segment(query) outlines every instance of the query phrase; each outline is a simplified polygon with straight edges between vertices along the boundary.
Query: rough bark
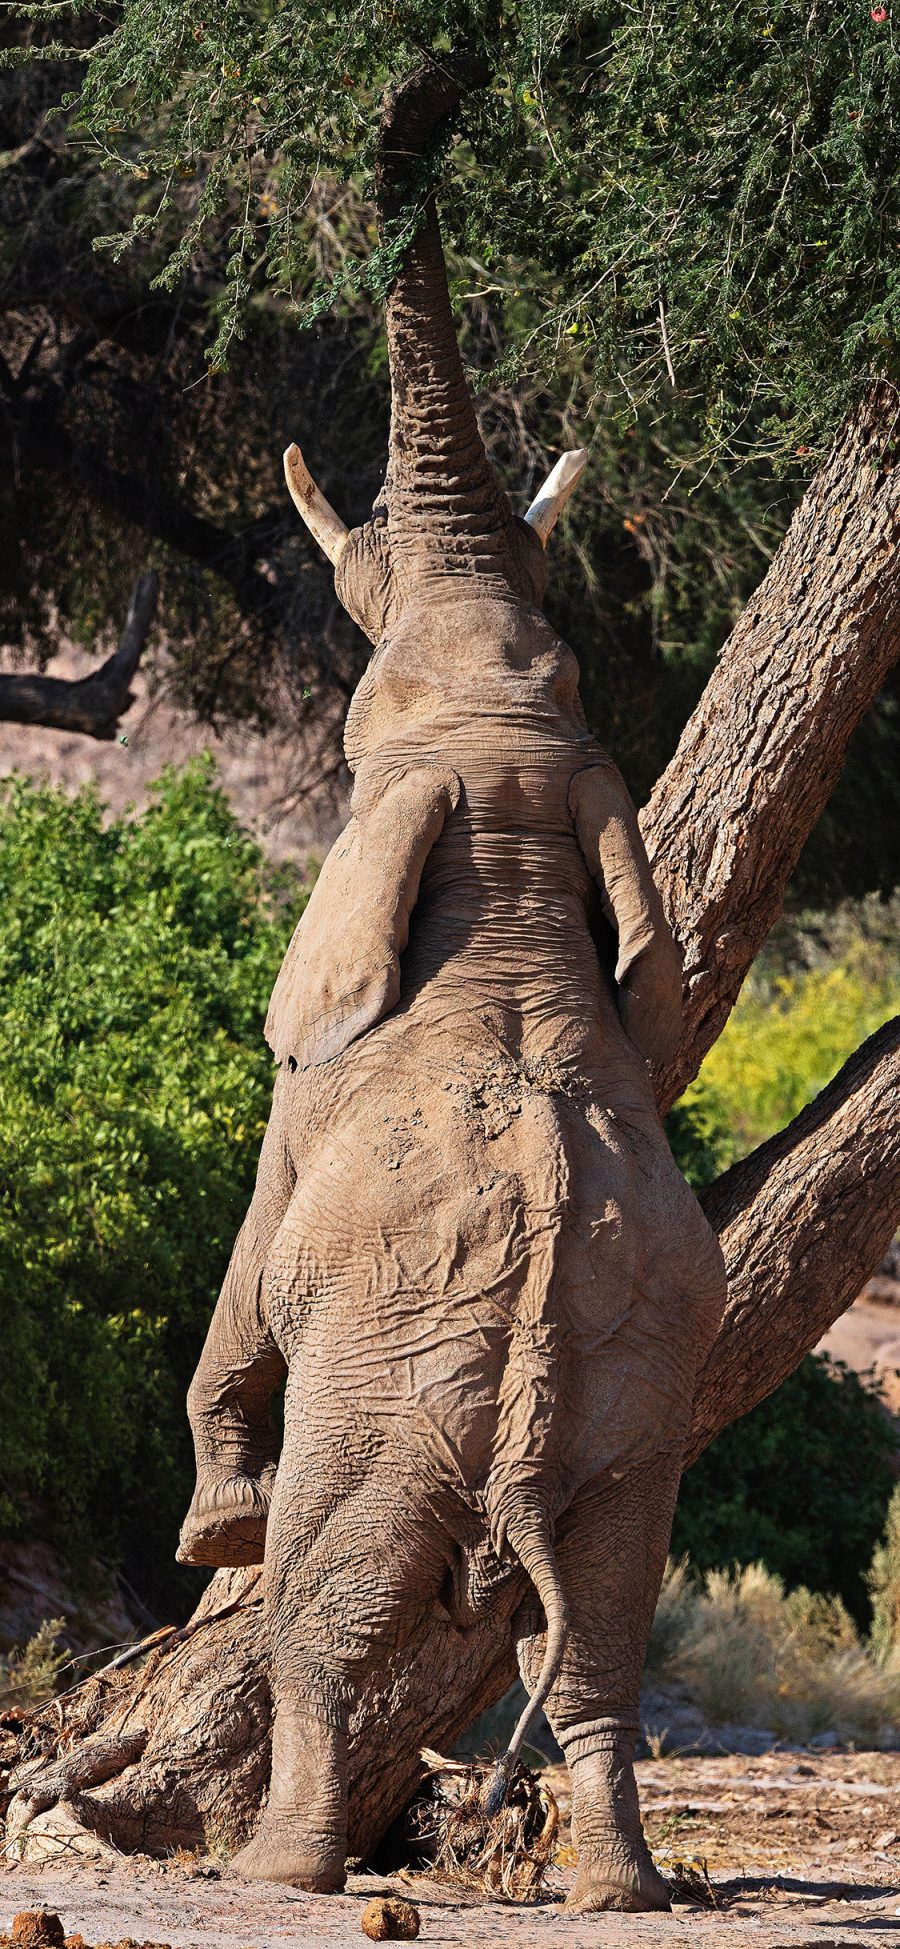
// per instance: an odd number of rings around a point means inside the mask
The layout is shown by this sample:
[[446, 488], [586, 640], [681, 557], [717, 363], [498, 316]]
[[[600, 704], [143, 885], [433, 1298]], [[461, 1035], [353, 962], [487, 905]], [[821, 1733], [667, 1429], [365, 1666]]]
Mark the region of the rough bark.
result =
[[117, 650], [97, 669], [84, 678], [68, 680], [37, 674], [0, 674], [0, 720], [78, 732], [107, 742], [115, 737], [120, 719], [133, 700], [130, 686], [142, 654], [156, 612], [159, 578], [154, 570], [139, 577], [132, 594], [126, 621]]
[[896, 555], [900, 526], [900, 466], [895, 465], [896, 400], [875, 388], [845, 425], [798, 510], [765, 578], [735, 627], [709, 683], [641, 817], [643, 835], [685, 963], [685, 1024], [678, 1060], [659, 1082], [661, 1103], [668, 1108], [698, 1071], [702, 1058], [720, 1033], [755, 956], [781, 908], [785, 887], [802, 848], [841, 772], [850, 736], [900, 654], [900, 585]]

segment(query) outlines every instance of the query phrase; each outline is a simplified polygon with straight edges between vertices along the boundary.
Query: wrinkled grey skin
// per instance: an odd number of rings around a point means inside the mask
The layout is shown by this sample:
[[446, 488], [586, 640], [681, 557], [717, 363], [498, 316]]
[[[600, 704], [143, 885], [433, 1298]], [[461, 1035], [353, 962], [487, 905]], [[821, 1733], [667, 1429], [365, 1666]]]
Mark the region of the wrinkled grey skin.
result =
[[[377, 646], [349, 713], [345, 747], [356, 776], [353, 819], [327, 860], [275, 986], [267, 1030], [280, 1066], [256, 1186], [190, 1395], [199, 1484], [182, 1536], [183, 1560], [233, 1564], [265, 1556], [276, 1709], [271, 1797], [258, 1830], [237, 1861], [242, 1872], [327, 1891], [344, 1885], [348, 1708], [387, 1650], [400, 1648], [436, 1597], [465, 1625], [491, 1600], [506, 1559], [524, 1563], [544, 1607], [534, 1604], [515, 1618], [525, 1685], [555, 1676], [546, 1709], [571, 1768], [578, 1863], [575, 1908], [665, 1908], [669, 1896], [643, 1842], [632, 1765], [641, 1671], [668, 1543], [696, 1376], [721, 1319], [725, 1282], [719, 1246], [671, 1157], [658, 1118], [648, 1063], [665, 1061], [680, 1031], [681, 971], [623, 781], [584, 726], [574, 658], [541, 613], [545, 557], [534, 534], [515, 520], [484, 456], [456, 348], [436, 221], [430, 207], [387, 307], [394, 411], [385, 502], [339, 558], [337, 592]], [[382, 140], [381, 209], [402, 194], [402, 166], [456, 99], [448, 77], [424, 71], [388, 104]], [[286, 1370], [285, 1441], [276, 1472], [267, 1403]]]

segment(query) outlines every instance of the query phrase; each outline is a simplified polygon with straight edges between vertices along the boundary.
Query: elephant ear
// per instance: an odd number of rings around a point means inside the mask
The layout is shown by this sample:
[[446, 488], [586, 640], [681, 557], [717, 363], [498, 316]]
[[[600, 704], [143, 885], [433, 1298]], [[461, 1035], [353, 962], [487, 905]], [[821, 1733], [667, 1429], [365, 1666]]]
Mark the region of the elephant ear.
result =
[[330, 851], [289, 946], [273, 991], [266, 1023], [266, 1037], [279, 1062], [292, 1056], [300, 1067], [317, 1066], [338, 1055], [396, 1004], [400, 993], [400, 956], [408, 941], [410, 915], [417, 899], [423, 866], [459, 796], [459, 780], [450, 769], [424, 765], [397, 775], [374, 800], [369, 794]]
[[568, 798], [581, 851], [600, 891], [603, 910], [617, 937], [618, 955], [615, 971], [619, 1012], [627, 1032], [647, 1061], [661, 1067], [675, 1056], [682, 1028], [682, 957], [669, 927], [641, 835], [636, 811], [621, 775], [611, 760], [605, 759], [574, 775]]

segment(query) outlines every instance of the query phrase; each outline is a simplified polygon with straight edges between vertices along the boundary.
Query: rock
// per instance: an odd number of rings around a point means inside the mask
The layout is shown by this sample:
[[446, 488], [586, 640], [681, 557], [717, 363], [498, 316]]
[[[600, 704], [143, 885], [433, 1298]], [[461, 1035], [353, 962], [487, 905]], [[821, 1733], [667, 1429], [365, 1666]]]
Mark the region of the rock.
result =
[[414, 1940], [420, 1933], [420, 1917], [418, 1909], [411, 1903], [397, 1897], [376, 1897], [369, 1902], [363, 1912], [361, 1919], [361, 1931], [372, 1941], [399, 1940]]
[[14, 1949], [64, 1949], [65, 1937], [62, 1923], [57, 1913], [45, 1909], [21, 1911], [14, 1916], [9, 1940]]

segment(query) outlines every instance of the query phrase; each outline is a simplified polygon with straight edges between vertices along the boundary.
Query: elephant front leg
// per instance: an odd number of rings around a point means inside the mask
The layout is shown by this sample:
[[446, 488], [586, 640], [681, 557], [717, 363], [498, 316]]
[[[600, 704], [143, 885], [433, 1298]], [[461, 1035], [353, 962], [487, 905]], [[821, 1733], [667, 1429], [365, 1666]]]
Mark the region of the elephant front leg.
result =
[[[548, 1717], [568, 1763], [573, 1795], [573, 1840], [578, 1855], [576, 1882], [566, 1906], [579, 1912], [665, 1910], [671, 1905], [668, 1885], [655, 1867], [643, 1833], [633, 1763], [639, 1720], [640, 1684], [651, 1623], [663, 1575], [680, 1472], [669, 1456], [621, 1481], [583, 1492], [560, 1525], [557, 1555], [569, 1605], [570, 1633], [560, 1676], [547, 1704]], [[532, 1634], [534, 1617], [524, 1617], [518, 1645], [520, 1667], [526, 1686], [534, 1683], [543, 1641]]]
[[285, 1372], [285, 1364], [267, 1326], [262, 1303], [263, 1249], [252, 1207], [237, 1241], [198, 1367], [188, 1394], [188, 1409], [194, 1441], [197, 1475], [195, 1491], [181, 1530], [177, 1561], [215, 1567], [244, 1565], [263, 1562], [267, 1516], [277, 1461], [277, 1443], [270, 1412], [271, 1399]]
[[266, 1253], [288, 1207], [294, 1184], [286, 1138], [287, 1080], [283, 1073], [276, 1082], [271, 1117], [262, 1148], [254, 1197], [237, 1239], [187, 1401], [195, 1449], [197, 1474], [195, 1493], [181, 1529], [177, 1558], [179, 1562], [216, 1567], [262, 1563], [267, 1517], [279, 1450], [270, 1412], [271, 1399], [285, 1374], [285, 1362], [271, 1334], [265, 1314], [263, 1284]]

